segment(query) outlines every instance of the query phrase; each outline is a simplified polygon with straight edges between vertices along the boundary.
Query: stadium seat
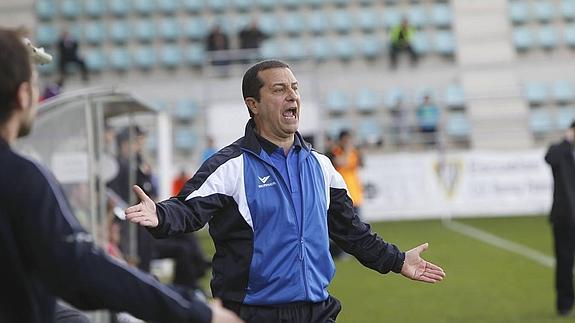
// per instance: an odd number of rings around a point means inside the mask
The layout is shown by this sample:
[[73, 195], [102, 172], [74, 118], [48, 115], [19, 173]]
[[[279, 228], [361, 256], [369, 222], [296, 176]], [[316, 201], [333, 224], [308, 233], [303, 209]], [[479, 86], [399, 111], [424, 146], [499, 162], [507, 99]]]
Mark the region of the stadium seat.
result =
[[322, 62], [327, 60], [330, 59], [333, 53], [329, 41], [324, 37], [315, 37], [311, 45], [312, 49], [312, 55], [315, 60], [319, 62]]
[[149, 43], [153, 41], [155, 36], [156, 28], [153, 20], [141, 20], [136, 22], [134, 27], [135, 37], [139, 42], [144, 43]]
[[449, 84], [446, 90], [445, 95], [445, 101], [448, 107], [453, 108], [461, 108], [465, 106], [465, 95], [462, 86], [458, 84], [452, 83], [453, 84]]
[[259, 8], [265, 11], [270, 11], [274, 9], [276, 4], [276, 1], [274, 0], [256, 0], [258, 4]]
[[432, 21], [435, 26], [441, 28], [447, 28], [451, 26], [452, 20], [452, 13], [451, 9], [448, 4], [443, 4], [439, 3], [433, 5], [431, 13]]
[[188, 64], [194, 67], [201, 67], [205, 64], [206, 60], [206, 56], [205, 51], [203, 47], [199, 45], [193, 45], [189, 47], [188, 48], [186, 54], [186, 59]]
[[378, 0], [360, 0], [358, 1], [360, 5], [365, 6], [369, 6], [374, 4]]
[[276, 16], [273, 14], [268, 14], [270, 13], [266, 14], [263, 14], [260, 16], [258, 21], [261, 29], [265, 33], [270, 36], [274, 36], [277, 31], [278, 20]]
[[323, 0], [305, 0], [307, 4], [313, 8], [318, 8], [322, 7], [325, 3], [327, 1]]
[[375, 36], [370, 37], [362, 37], [360, 44], [361, 48], [361, 52], [364, 57], [368, 59], [375, 59], [380, 58], [384, 48], [379, 38]]
[[94, 49], [92, 49], [86, 53], [86, 64], [88, 69], [93, 72], [98, 72], [103, 71], [106, 67], [106, 58], [102, 51]]
[[86, 14], [91, 18], [97, 18], [102, 16], [106, 10], [104, 0], [86, 0], [84, 4], [84, 9]]
[[84, 33], [86, 41], [90, 44], [94, 45], [98, 45], [102, 43], [105, 39], [106, 35], [106, 31], [104, 26], [102, 22], [89, 22], [84, 25], [85, 29]]
[[446, 127], [446, 131], [447, 135], [453, 138], [457, 138], [459, 139], [467, 137], [470, 135], [470, 124], [465, 112], [461, 111], [453, 111], [455, 112], [450, 112], [447, 118]]
[[182, 54], [179, 46], [175, 45], [170, 45], [161, 47], [160, 56], [162, 65], [168, 68], [176, 68], [181, 64], [182, 60]]
[[198, 139], [192, 130], [187, 127], [186, 128], [180, 127], [176, 127], [174, 133], [174, 144], [177, 149], [188, 151], [192, 151], [196, 147]]
[[122, 44], [127, 42], [129, 37], [131, 36], [131, 32], [127, 23], [123, 21], [115, 21], [109, 25], [110, 31], [109, 29], [111, 41], [112, 40], [117, 44]]
[[329, 121], [329, 123], [327, 133], [330, 137], [334, 139], [337, 138], [342, 130], [350, 130], [352, 127], [352, 121], [348, 119], [344, 118], [334, 118]]
[[560, 9], [561, 15], [564, 19], [568, 21], [572, 21], [575, 20], [575, 0], [562, 0], [560, 4]]
[[547, 0], [539, 0], [533, 4], [532, 8], [534, 17], [541, 23], [545, 23], [549, 22], [554, 19], [555, 15], [555, 11], [554, 6], [556, 5]]
[[372, 119], [364, 119], [359, 122], [357, 134], [361, 142], [370, 145], [374, 145], [382, 142], [383, 136], [382, 126], [376, 120]]
[[442, 55], [446, 56], [450, 56], [454, 55], [455, 51], [455, 42], [453, 33], [449, 31], [440, 31], [435, 33], [435, 39], [434, 37], [435, 44], [435, 48], [436, 52]]
[[204, 1], [194, 0], [182, 0], [182, 4], [186, 11], [192, 13], [196, 14], [201, 12], [204, 8]]
[[234, 6], [238, 12], [249, 12], [254, 4], [255, 0], [234, 0]]
[[330, 18], [332, 29], [341, 34], [346, 34], [350, 32], [353, 26], [352, 17], [347, 11], [341, 10], [336, 10], [331, 14]]
[[39, 46], [51, 46], [55, 45], [56, 41], [57, 41], [58, 35], [57, 31], [54, 25], [48, 24], [40, 24], [37, 26], [36, 33], [36, 40]]
[[111, 68], [117, 71], [125, 71], [131, 68], [131, 58], [129, 53], [127, 49], [123, 48], [116, 48], [110, 51], [109, 62]]
[[512, 35], [513, 39], [513, 43], [517, 51], [525, 51], [533, 48], [533, 36], [531, 31], [526, 27], [519, 27], [514, 29]]
[[108, 5], [109, 5], [109, 9], [112, 14], [118, 17], [122, 17], [128, 14], [130, 10], [130, 4], [128, 0], [109, 0]]
[[427, 33], [420, 31], [415, 34], [413, 40], [413, 46], [415, 51], [420, 55], [425, 55], [429, 53], [430, 51], [430, 46]]
[[178, 38], [180, 34], [180, 29], [181, 29], [176, 19], [166, 18], [162, 20], [161, 19], [159, 26], [159, 33], [162, 39], [169, 41], [176, 41]]
[[421, 5], [417, 5], [410, 8], [408, 14], [408, 18], [411, 25], [416, 28], [420, 29], [425, 27], [427, 23], [427, 14], [426, 16], [427, 11]]
[[538, 30], [537, 34], [538, 38], [538, 42], [541, 47], [547, 50], [550, 50], [556, 48], [558, 44], [558, 41], [557, 32], [554, 27], [548, 26], [541, 26]]
[[361, 88], [357, 94], [356, 99], [356, 105], [358, 112], [363, 113], [370, 113], [375, 112], [380, 105], [380, 98], [378, 94], [374, 91], [366, 88]]
[[556, 123], [558, 129], [564, 130], [570, 127], [571, 123], [575, 120], [575, 106], [571, 105], [567, 106], [562, 106], [558, 108], [557, 115]]
[[569, 48], [574, 49], [575, 47], [575, 25], [571, 24], [564, 27], [564, 40], [566, 44]]
[[326, 107], [329, 112], [333, 114], [344, 114], [352, 108], [352, 104], [348, 94], [342, 91], [336, 90], [332, 90], [326, 94], [325, 103], [326, 103]]
[[527, 21], [529, 14], [528, 5], [524, 2], [515, 1], [510, 3], [509, 4], [509, 13], [511, 20], [514, 24], [523, 24]]
[[378, 13], [374, 10], [370, 9], [363, 9], [358, 11], [356, 20], [359, 27], [363, 32], [373, 32], [379, 29], [380, 25], [379, 21], [380, 17]]
[[356, 54], [356, 46], [354, 42], [354, 38], [348, 37], [340, 37], [335, 40], [334, 46], [335, 52], [336, 57], [343, 61], [348, 61], [352, 59]]
[[300, 14], [295, 13], [291, 13], [287, 15], [284, 15], [281, 21], [282, 30], [292, 36], [300, 34], [303, 30], [304, 27], [303, 18]]
[[545, 109], [540, 108], [538, 109], [532, 109], [529, 120], [529, 127], [533, 134], [543, 134], [551, 132], [553, 129], [553, 121], [551, 115], [549, 111]]
[[204, 40], [208, 32], [207, 29], [207, 25], [205, 21], [202, 17], [191, 17], [187, 19], [184, 27], [184, 33], [186, 37], [191, 40], [195, 40], [199, 41]]
[[524, 84], [524, 89], [526, 98], [529, 104], [533, 105], [537, 105], [542, 104], [547, 100], [547, 89], [544, 83], [540, 82], [531, 81]]
[[[213, 12], [217, 13], [221, 13], [225, 11], [229, 5], [228, 0], [206, 0], [207, 3], [207, 7]], [[196, 1], [200, 2], [197, 0], [196, 0]]]
[[552, 96], [555, 101], [561, 103], [569, 103], [575, 101], [575, 90], [572, 82], [565, 80], [560, 80], [553, 83], [552, 92]]
[[133, 0], [135, 9], [138, 14], [145, 16], [151, 15], [154, 12], [155, 8], [155, 3], [157, 3], [153, 0]]
[[63, 17], [69, 19], [74, 19], [80, 16], [81, 14], [81, 6], [76, 2], [78, 1], [70, 0], [62, 0], [60, 3], [60, 12]]
[[388, 29], [390, 29], [400, 24], [402, 18], [401, 14], [397, 9], [393, 8], [385, 8], [383, 13], [384, 21], [384, 26]]
[[313, 10], [308, 14], [307, 19], [307, 29], [313, 33], [314, 34], [322, 34], [326, 31], [327, 27], [327, 19], [323, 11], [315, 10]]
[[283, 0], [282, 3], [286, 8], [291, 9], [297, 9], [301, 4], [302, 6], [303, 1], [304, 0]]
[[42, 20], [49, 20], [55, 17], [55, 9], [56, 8], [55, 4], [53, 0], [38, 0], [35, 7], [37, 16]]
[[153, 68], [156, 63], [156, 57], [155, 53], [154, 48], [146, 46], [147, 47], [142, 47], [137, 49], [134, 56], [135, 64], [138, 68], [145, 70], [148, 70]]
[[158, 10], [159, 8], [160, 12], [166, 15], [172, 15], [179, 11], [179, 1], [169, 0], [157, 0], [158, 6]]
[[304, 45], [303, 41], [299, 38], [290, 39], [284, 42], [284, 47], [282, 51], [289, 61], [299, 61], [306, 58], [307, 54], [306, 49], [309, 47]]
[[338, 7], [343, 7], [348, 5], [349, 1], [350, 0], [332, 0], [328, 1], [330, 2], [334, 5]]
[[192, 120], [199, 114], [199, 109], [197, 103], [192, 99], [182, 99], [184, 100], [179, 100], [176, 104], [173, 112], [173, 116], [181, 120]]
[[277, 57], [282, 54], [281, 53], [278, 44], [276, 40], [266, 40], [262, 45], [260, 49], [262, 57], [265, 59], [279, 58]]
[[405, 95], [404, 93], [401, 89], [397, 88], [393, 88], [388, 91], [386, 91], [384, 102], [385, 107], [389, 108], [393, 108], [399, 103], [405, 100]]

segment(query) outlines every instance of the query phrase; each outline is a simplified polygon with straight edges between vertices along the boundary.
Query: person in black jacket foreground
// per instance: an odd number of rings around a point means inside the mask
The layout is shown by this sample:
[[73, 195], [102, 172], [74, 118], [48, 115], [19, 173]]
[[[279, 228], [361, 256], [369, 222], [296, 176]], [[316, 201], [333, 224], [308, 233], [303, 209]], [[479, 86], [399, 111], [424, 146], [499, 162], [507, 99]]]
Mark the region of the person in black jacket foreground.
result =
[[552, 145], [548, 150], [545, 157], [546, 162], [550, 165], [552, 171], [554, 182], [554, 186], [553, 203], [550, 215], [550, 219], [552, 226], [554, 241], [554, 247], [556, 259], [555, 284], [556, 292], [556, 307], [559, 315], [564, 316], [570, 315], [572, 311], [574, 303], [573, 270], [575, 251], [575, 165], [574, 152], [575, 122], [573, 122], [566, 132], [565, 138], [560, 142]]
[[33, 123], [38, 97], [37, 74], [19, 32], [0, 28], [0, 184], [0, 260], [0, 322], [53, 322], [57, 296], [74, 306], [84, 310], [103, 309], [128, 312], [144, 320], [171, 322], [241, 322], [236, 316], [221, 307], [219, 300], [209, 305], [195, 299], [188, 299], [156, 281], [150, 276], [113, 260], [94, 245], [92, 236], [83, 229], [73, 214], [61, 188], [51, 174], [42, 166], [14, 152], [10, 146], [17, 138], [29, 134]]

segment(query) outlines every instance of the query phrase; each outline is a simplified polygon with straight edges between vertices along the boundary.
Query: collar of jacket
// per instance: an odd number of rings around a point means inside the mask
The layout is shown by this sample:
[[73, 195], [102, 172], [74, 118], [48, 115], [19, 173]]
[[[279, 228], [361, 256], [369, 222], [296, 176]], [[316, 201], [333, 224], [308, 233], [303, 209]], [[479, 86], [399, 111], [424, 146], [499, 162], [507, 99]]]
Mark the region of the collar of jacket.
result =
[[[254, 130], [255, 126], [255, 122], [250, 118], [246, 125], [245, 129], [245, 133], [241, 145], [242, 149], [250, 151], [259, 156], [262, 149], [264, 149], [258, 139]], [[299, 132], [295, 132], [294, 145], [301, 145], [302, 149], [309, 153], [311, 150], [311, 144], [305, 141]]]

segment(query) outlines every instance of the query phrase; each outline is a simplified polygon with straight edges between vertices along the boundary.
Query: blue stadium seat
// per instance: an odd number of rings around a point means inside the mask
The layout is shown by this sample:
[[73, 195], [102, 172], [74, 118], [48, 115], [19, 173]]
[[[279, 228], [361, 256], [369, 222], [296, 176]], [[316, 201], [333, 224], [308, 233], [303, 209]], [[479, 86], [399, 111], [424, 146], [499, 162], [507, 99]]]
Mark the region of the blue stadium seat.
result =
[[354, 58], [356, 54], [356, 46], [354, 42], [354, 38], [348, 37], [340, 37], [335, 40], [334, 48], [336, 57], [343, 61], [348, 61]]
[[334, 5], [338, 7], [343, 7], [348, 5], [349, 1], [347, 0], [332, 0], [328, 1], [330, 2]]
[[377, 0], [359, 0], [359, 4], [363, 6], [370, 6], [377, 2]]
[[420, 31], [415, 34], [413, 40], [413, 46], [415, 51], [420, 55], [424, 55], [428, 54], [431, 50], [427, 33]]
[[362, 37], [360, 44], [361, 48], [361, 52], [364, 57], [368, 59], [375, 59], [381, 57], [384, 47], [380, 39], [374, 35], [370, 37]]
[[203, 47], [199, 45], [193, 45], [189, 47], [188, 48], [186, 54], [186, 59], [188, 64], [194, 67], [201, 67], [205, 64], [206, 60], [206, 56], [205, 51]]
[[204, 1], [194, 0], [182, 0], [182, 4], [186, 10], [187, 11], [194, 14], [199, 13], [204, 9], [205, 5], [204, 6]]
[[571, 123], [575, 120], [575, 106], [571, 105], [567, 105], [569, 106], [562, 106], [558, 108], [557, 115], [556, 124], [558, 129], [564, 130], [570, 127]]
[[229, 32], [233, 35], [237, 35], [242, 29], [246, 27], [250, 24], [251, 20], [250, 16], [246, 14], [236, 14], [231, 21], [232, 21], [230, 30]]
[[149, 43], [153, 41], [155, 37], [156, 29], [155, 25], [153, 20], [141, 20], [137, 21], [134, 27], [135, 37], [139, 42], [145, 43]]
[[90, 49], [86, 54], [86, 64], [88, 69], [93, 72], [98, 72], [103, 71], [106, 67], [106, 58], [102, 51], [95, 49]]
[[191, 99], [184, 99], [178, 101], [175, 106], [173, 113], [174, 117], [183, 120], [192, 120], [198, 115], [199, 111], [198, 105], [195, 100]]
[[103, 22], [89, 22], [84, 25], [85, 29], [84, 33], [85, 39], [89, 44], [96, 45], [100, 44], [105, 40], [106, 36], [106, 31]]
[[338, 118], [336, 119], [332, 119], [329, 121], [329, 125], [327, 131], [327, 133], [331, 138], [336, 139], [339, 135], [342, 130], [350, 130], [352, 127], [352, 121], [348, 119], [344, 118]]
[[305, 0], [307, 4], [313, 8], [318, 8], [322, 7], [325, 3], [327, 1], [323, 0]]
[[517, 51], [525, 51], [533, 48], [533, 35], [531, 31], [526, 27], [519, 27], [514, 29], [512, 35], [513, 39], [513, 43]]
[[445, 101], [448, 107], [453, 108], [461, 108], [465, 106], [465, 96], [464, 91], [462, 86], [458, 84], [452, 83], [453, 84], [449, 84], [446, 90], [445, 95]]
[[557, 47], [558, 43], [557, 31], [556, 31], [554, 27], [548, 26], [541, 26], [538, 30], [537, 37], [538, 35], [538, 42], [541, 47], [547, 50], [553, 49]]
[[252, 6], [254, 6], [255, 2], [255, 0], [234, 0], [234, 5], [237, 11], [242, 12], [247, 12], [251, 10]]
[[370, 113], [375, 112], [380, 105], [380, 98], [378, 94], [374, 91], [370, 89], [363, 88], [358, 91], [355, 102], [356, 100], [355, 106], [356, 104], [357, 110], [361, 113]]
[[405, 100], [405, 95], [403, 91], [399, 88], [393, 88], [386, 92], [384, 100], [384, 105], [388, 108], [393, 108], [400, 102], [406, 101]]
[[257, 0], [258, 4], [258, 5], [262, 10], [266, 11], [270, 11], [274, 9], [276, 5], [276, 1], [274, 0]]
[[43, 20], [51, 20], [55, 15], [55, 4], [53, 0], [38, 0], [35, 7], [36, 9], [36, 13], [39, 18]]
[[303, 0], [283, 0], [282, 2], [285, 7], [289, 9], [296, 9], [301, 5], [303, 4]]
[[327, 27], [327, 19], [323, 11], [315, 10], [309, 13], [307, 17], [307, 29], [313, 33], [314, 34], [322, 34], [326, 31]]
[[557, 102], [564, 103], [570, 103], [575, 101], [575, 90], [571, 81], [564, 80], [554, 81], [552, 88], [552, 95], [553, 99]]
[[182, 60], [182, 54], [179, 46], [175, 45], [170, 45], [161, 47], [160, 56], [162, 65], [168, 68], [176, 68], [181, 64]]
[[428, 23], [427, 12], [424, 8], [423, 6], [418, 5], [410, 8], [408, 13], [408, 17], [410, 24], [416, 28], [420, 29], [425, 27]]
[[153, 0], [133, 0], [134, 4], [133, 4], [135, 9], [138, 14], [145, 16], [151, 15], [155, 10], [155, 3], [157, 3]]
[[192, 151], [196, 148], [198, 140], [197, 137], [191, 129], [187, 127], [185, 128], [179, 127], [175, 128], [174, 135], [174, 144], [177, 149], [188, 151]]
[[332, 13], [330, 18], [331, 24], [333, 29], [339, 33], [346, 34], [350, 32], [353, 26], [352, 17], [347, 11], [343, 10], [337, 10]]
[[179, 6], [180, 2], [179, 1], [171, 0], [157, 0], [158, 6], [158, 10], [159, 8], [160, 12], [166, 15], [172, 15], [179, 11]]
[[76, 2], [78, 1], [70, 0], [62, 0], [60, 3], [60, 11], [63, 17], [69, 19], [74, 19], [81, 15], [81, 6]]
[[156, 63], [156, 56], [154, 48], [146, 46], [147, 47], [141, 47], [136, 50], [134, 56], [135, 64], [138, 68], [146, 70], [152, 69]]
[[321, 62], [325, 61], [331, 58], [333, 53], [332, 48], [331, 50], [330, 42], [324, 37], [315, 37], [311, 45], [312, 49], [312, 55], [316, 61]]
[[575, 0], [562, 0], [560, 4], [560, 9], [561, 15], [564, 19], [568, 21], [572, 21], [575, 20]]
[[115, 21], [109, 25], [110, 30], [109, 31], [110, 33], [110, 37], [115, 43], [120, 44], [126, 43], [131, 35], [131, 32], [129, 26], [126, 22], [122, 21]]
[[533, 3], [533, 8], [532, 6], [533, 13], [536, 18], [539, 22], [545, 23], [549, 22], [554, 19], [555, 15], [555, 4], [551, 3], [550, 1], [544, 0], [538, 0], [537, 2]]
[[284, 42], [284, 47], [282, 52], [286, 54], [284, 55], [291, 61], [298, 61], [304, 59], [307, 55], [306, 50], [307, 46], [305, 46], [301, 39], [297, 38], [293, 38], [295, 39], [290, 39]]
[[549, 111], [545, 109], [539, 108], [541, 109], [532, 109], [529, 119], [529, 127], [533, 134], [543, 134], [548, 133], [554, 130], [553, 120]]
[[397, 9], [393, 8], [385, 8], [384, 13], [383, 11], [384, 22], [384, 26], [388, 29], [390, 29], [400, 24], [402, 17], [401, 13]]
[[260, 49], [262, 57], [266, 59], [278, 58], [281, 53], [279, 47], [279, 46], [276, 40], [266, 40], [262, 45]]
[[533, 105], [537, 105], [542, 104], [547, 100], [548, 93], [547, 92], [547, 88], [544, 83], [540, 82], [533, 81], [529, 82], [526, 82], [524, 85], [525, 96], [529, 104]]
[[86, 0], [84, 4], [84, 9], [87, 15], [92, 18], [98, 18], [102, 16], [106, 10], [104, 0]]
[[303, 18], [300, 14], [294, 13], [290, 13], [290, 14], [283, 16], [282, 20], [281, 21], [282, 29], [290, 35], [294, 36], [299, 34], [302, 32], [304, 27]]
[[118, 17], [122, 17], [128, 14], [130, 10], [130, 4], [128, 0], [109, 0], [108, 5], [109, 5], [109, 9], [112, 14]]
[[207, 24], [202, 17], [190, 17], [186, 22], [184, 29], [185, 36], [189, 39], [194, 40], [204, 40], [208, 32], [207, 28]]
[[126, 48], [116, 48], [110, 51], [109, 59], [110, 67], [117, 71], [125, 71], [131, 68], [131, 60], [130, 54]]
[[352, 109], [352, 103], [350, 99], [348, 94], [342, 91], [336, 90], [332, 90], [326, 94], [325, 101], [326, 107], [328, 111], [333, 114], [343, 114]]
[[359, 122], [357, 134], [361, 142], [369, 145], [373, 145], [377, 144], [381, 142], [383, 138], [383, 134], [382, 127], [376, 120], [372, 119], [364, 119]]
[[270, 36], [274, 35], [277, 31], [278, 20], [276, 16], [273, 14], [262, 14], [259, 18], [259, 25], [263, 32]]
[[529, 10], [527, 4], [524, 2], [520, 2], [517, 1], [509, 3], [509, 13], [511, 20], [514, 24], [522, 24], [526, 22], [529, 16]]
[[159, 33], [162, 39], [169, 41], [173, 41], [177, 40], [180, 35], [180, 29], [181, 29], [176, 19], [167, 18], [162, 20], [161, 19], [159, 26]]
[[380, 18], [379, 14], [375, 11], [370, 9], [363, 9], [358, 11], [356, 20], [359, 27], [363, 32], [372, 32], [378, 30], [380, 27]]
[[39, 46], [53, 46], [57, 42], [58, 34], [56, 29], [54, 25], [48, 24], [40, 24], [37, 26], [36, 33], [36, 40]]
[[433, 23], [436, 27], [445, 28], [450, 27], [452, 22], [452, 13], [451, 9], [448, 4], [437, 3], [433, 5], [431, 14]]
[[454, 55], [455, 51], [455, 42], [453, 33], [449, 31], [440, 31], [435, 33], [435, 48], [436, 52], [442, 55], [449, 56]]
[[461, 111], [454, 111], [449, 113], [446, 124], [446, 132], [450, 137], [460, 139], [468, 137], [470, 134], [470, 124], [465, 112]]
[[573, 49], [574, 47], [575, 49], [575, 25], [571, 24], [566, 26], [565, 25], [564, 34], [564, 40], [567, 46]]
[[[206, 1], [208, 4], [208, 8], [212, 11], [216, 13], [220, 13], [224, 12], [227, 8], [229, 4], [228, 5], [228, 0], [206, 0]], [[195, 0], [197, 1], [199, 0]]]

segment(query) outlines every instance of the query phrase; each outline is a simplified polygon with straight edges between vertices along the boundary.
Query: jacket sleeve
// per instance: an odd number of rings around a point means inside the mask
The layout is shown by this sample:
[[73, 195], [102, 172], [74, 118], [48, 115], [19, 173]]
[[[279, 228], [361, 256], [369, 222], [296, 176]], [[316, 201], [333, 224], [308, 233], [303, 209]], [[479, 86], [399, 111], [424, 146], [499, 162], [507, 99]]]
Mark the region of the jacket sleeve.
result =
[[326, 167], [328, 172], [329, 192], [328, 226], [330, 238], [340, 247], [345, 251], [353, 255], [365, 266], [381, 273], [387, 273], [391, 271], [398, 273], [401, 271], [405, 257], [405, 253], [401, 252], [395, 245], [386, 242], [375, 233], [371, 231], [370, 225], [361, 221], [355, 212], [353, 207], [353, 203], [347, 191], [344, 180], [331, 164]]
[[552, 145], [548, 150], [545, 156], [545, 161], [550, 165], [553, 167], [558, 166], [561, 160], [563, 154], [567, 153], [570, 151], [570, 147], [571, 145], [566, 140], [558, 144]]
[[26, 264], [50, 291], [76, 307], [86, 310], [103, 309], [128, 312], [141, 319], [162, 322], [211, 322], [211, 311], [207, 305], [200, 301], [186, 298], [156, 281], [153, 277], [118, 262], [109, 257], [93, 243], [92, 236], [84, 230], [74, 216], [61, 188], [51, 174], [37, 165], [31, 165], [22, 176], [21, 186], [14, 189], [21, 198], [13, 204], [18, 211], [14, 224]]

